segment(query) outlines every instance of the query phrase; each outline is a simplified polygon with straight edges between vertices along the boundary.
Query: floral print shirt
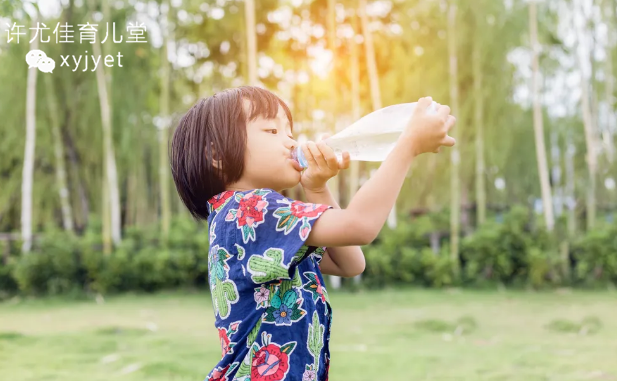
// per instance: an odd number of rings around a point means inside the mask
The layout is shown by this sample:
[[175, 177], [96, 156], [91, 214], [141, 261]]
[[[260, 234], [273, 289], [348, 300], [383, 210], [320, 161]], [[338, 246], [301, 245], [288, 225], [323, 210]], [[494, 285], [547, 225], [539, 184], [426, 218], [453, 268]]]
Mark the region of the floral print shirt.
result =
[[222, 358], [207, 377], [206, 381], [278, 381], [282, 380], [323, 381], [328, 379], [330, 330], [332, 321], [332, 312], [319, 265], [326, 248], [304, 245], [314, 223], [329, 206], [296, 201], [283, 196], [272, 189], [265, 188], [248, 191], [225, 191], [208, 200], [210, 245], [208, 260], [209, 282], [215, 316], [215, 325], [219, 333]]

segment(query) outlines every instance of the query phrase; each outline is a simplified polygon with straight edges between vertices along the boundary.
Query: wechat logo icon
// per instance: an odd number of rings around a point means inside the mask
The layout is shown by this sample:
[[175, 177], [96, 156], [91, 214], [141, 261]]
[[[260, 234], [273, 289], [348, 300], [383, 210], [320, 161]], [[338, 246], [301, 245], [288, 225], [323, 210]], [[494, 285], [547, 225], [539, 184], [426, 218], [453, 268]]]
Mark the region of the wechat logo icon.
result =
[[29, 68], [36, 67], [42, 72], [48, 73], [52, 73], [55, 66], [55, 62], [51, 57], [47, 57], [46, 53], [40, 50], [32, 50], [27, 53], [26, 57], [26, 61], [29, 66]]

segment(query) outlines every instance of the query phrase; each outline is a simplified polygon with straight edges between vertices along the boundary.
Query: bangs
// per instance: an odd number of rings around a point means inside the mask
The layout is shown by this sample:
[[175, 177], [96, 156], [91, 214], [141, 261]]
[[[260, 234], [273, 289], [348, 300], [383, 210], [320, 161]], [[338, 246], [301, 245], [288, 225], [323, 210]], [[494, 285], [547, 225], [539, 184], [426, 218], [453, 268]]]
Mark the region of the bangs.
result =
[[275, 119], [278, 112], [279, 105], [282, 107], [289, 121], [292, 131], [293, 129], [293, 122], [290, 110], [283, 100], [273, 93], [264, 89], [256, 87], [240, 87], [240, 96], [244, 99], [248, 100], [249, 106], [248, 115], [245, 115], [247, 121], [252, 121], [259, 117], [266, 119]]

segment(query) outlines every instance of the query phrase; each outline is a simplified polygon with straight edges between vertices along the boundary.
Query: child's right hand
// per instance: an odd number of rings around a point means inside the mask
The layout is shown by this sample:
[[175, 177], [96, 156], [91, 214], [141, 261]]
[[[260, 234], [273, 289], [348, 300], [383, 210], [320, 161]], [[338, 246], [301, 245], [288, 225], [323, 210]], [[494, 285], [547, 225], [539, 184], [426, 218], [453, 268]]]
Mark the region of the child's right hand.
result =
[[432, 102], [432, 97], [426, 97], [419, 100], [411, 118], [402, 137], [410, 144], [412, 152], [415, 156], [428, 152], [438, 153], [441, 146], [454, 146], [456, 140], [448, 135], [449, 130], [454, 126], [456, 119], [450, 113], [450, 108], [445, 105], [437, 105], [436, 113], [432, 114], [427, 113], [428, 108]]

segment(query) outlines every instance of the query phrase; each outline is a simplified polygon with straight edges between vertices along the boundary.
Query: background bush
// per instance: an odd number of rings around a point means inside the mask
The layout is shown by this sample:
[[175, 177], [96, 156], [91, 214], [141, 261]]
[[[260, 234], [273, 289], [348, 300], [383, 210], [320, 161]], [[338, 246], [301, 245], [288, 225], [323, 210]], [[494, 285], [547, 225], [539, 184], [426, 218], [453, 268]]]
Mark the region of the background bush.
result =
[[[605, 225], [580, 237], [557, 241], [535, 219], [532, 213], [524, 207], [515, 207], [503, 217], [501, 223], [490, 221], [461, 240], [460, 263], [453, 263], [450, 256], [448, 229], [447, 213], [423, 216], [408, 222], [401, 222], [394, 230], [384, 227], [377, 240], [364, 248], [367, 266], [362, 278], [362, 287], [377, 288], [403, 284], [425, 287], [463, 286], [470, 287], [492, 287], [496, 286], [541, 288], [561, 286], [604, 287], [617, 283], [617, 225]], [[151, 292], [162, 289], [184, 287], [207, 287], [208, 232], [206, 225], [187, 218], [178, 218], [173, 221], [167, 245], [162, 245], [158, 225], [147, 229], [126, 228], [122, 243], [109, 255], [102, 254], [101, 230], [97, 223], [92, 223], [90, 229], [79, 236], [53, 229], [46, 230], [36, 242], [34, 249], [28, 256], [19, 254], [19, 243], [13, 243], [8, 261], [0, 266], [0, 298], [20, 293], [35, 295], [81, 292], [110, 293], [133, 291]], [[565, 255], [561, 250], [567, 242]], [[343, 282], [351, 286], [353, 282]]]

